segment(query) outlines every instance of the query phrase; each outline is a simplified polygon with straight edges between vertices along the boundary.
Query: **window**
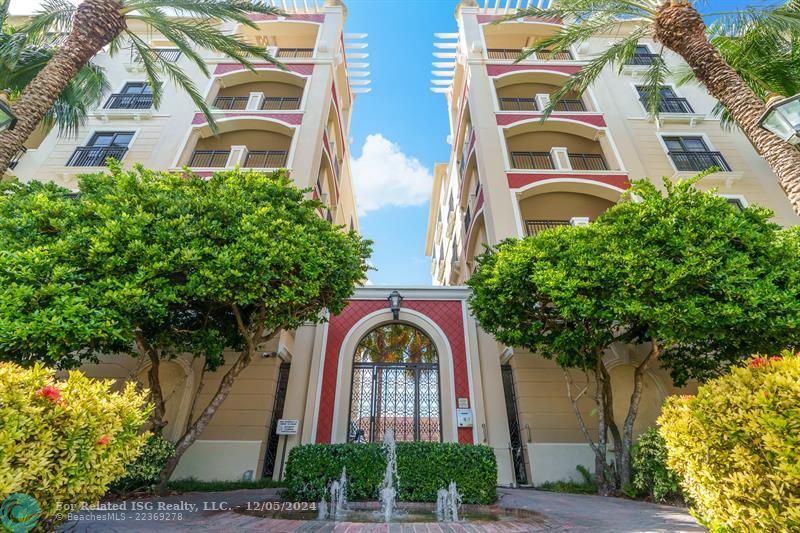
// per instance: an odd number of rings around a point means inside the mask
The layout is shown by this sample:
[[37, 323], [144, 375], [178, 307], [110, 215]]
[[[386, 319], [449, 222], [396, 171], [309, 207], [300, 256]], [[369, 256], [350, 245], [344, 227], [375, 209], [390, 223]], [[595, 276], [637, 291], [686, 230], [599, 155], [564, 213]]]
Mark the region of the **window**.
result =
[[441, 441], [439, 366], [438, 353], [434, 342], [418, 328], [404, 324], [392, 323], [379, 326], [367, 334], [359, 343], [354, 354], [352, 380], [348, 440], [359, 442], [382, 442], [385, 431], [392, 429], [397, 441]]
[[105, 166], [107, 158], [112, 158], [121, 160], [127, 151], [134, 134], [133, 132], [97, 132], [91, 138], [87, 146], [78, 147], [73, 154], [67, 164], [67, 166], [85, 166], [94, 167]]
[[[686, 98], [679, 97], [671, 87], [663, 86], [659, 89], [660, 95], [660, 99], [658, 113], [694, 113], [693, 109]], [[649, 93], [646, 88], [640, 86], [636, 87], [642, 105], [647, 109]]]
[[107, 109], [148, 109], [152, 106], [153, 102], [152, 88], [145, 82], [130, 82], [125, 84], [121, 92], [116, 94], [112, 94], [104, 107]]
[[647, 45], [637, 45], [634, 55], [628, 62], [628, 64], [633, 65], [651, 65], [654, 61], [657, 55], [652, 53]]
[[747, 203], [743, 196], [725, 196], [726, 200], [730, 205], [734, 206], [737, 210], [742, 211], [747, 207]]
[[731, 171], [730, 167], [720, 152], [710, 151], [704, 139], [698, 136], [672, 136], [668, 137], [662, 137], [669, 155], [678, 171], [694, 171], [698, 172], [706, 170], [713, 167], [717, 167], [723, 171]]

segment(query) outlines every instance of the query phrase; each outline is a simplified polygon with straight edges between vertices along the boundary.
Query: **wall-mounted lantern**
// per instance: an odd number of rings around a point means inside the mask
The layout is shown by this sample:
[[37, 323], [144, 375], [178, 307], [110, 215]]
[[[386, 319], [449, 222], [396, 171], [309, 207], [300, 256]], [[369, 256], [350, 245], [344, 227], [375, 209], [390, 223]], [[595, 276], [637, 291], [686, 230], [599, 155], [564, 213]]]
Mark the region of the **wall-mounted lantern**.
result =
[[389, 301], [394, 320], [399, 320], [399, 315], [402, 301], [404, 297], [396, 290], [392, 291], [387, 299]]
[[773, 97], [768, 103], [766, 111], [759, 120], [759, 126], [776, 135], [789, 144], [796, 145], [800, 144], [800, 94], [789, 98]]

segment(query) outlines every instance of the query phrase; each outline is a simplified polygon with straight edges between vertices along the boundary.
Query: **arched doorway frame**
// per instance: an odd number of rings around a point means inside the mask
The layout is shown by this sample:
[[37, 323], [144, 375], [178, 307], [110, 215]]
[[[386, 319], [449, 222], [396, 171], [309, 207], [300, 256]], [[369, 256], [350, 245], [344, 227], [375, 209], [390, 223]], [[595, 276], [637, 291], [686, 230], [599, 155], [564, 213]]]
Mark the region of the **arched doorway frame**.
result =
[[[419, 441], [440, 442], [442, 438], [441, 384], [440, 359], [435, 343], [424, 331], [402, 320], [398, 320], [379, 325], [368, 332], [358, 342], [352, 365], [348, 423], [350, 430], [349, 439], [353, 439], [354, 421], [369, 416], [369, 423], [359, 425], [362, 432], [360, 442], [381, 442], [384, 428], [393, 427], [395, 438], [399, 441]], [[411, 344], [386, 346], [390, 351], [366, 357], [362, 350], [366, 343], [380, 332], [391, 334], [406, 332], [415, 336], [428, 348], [420, 359], [406, 357]], [[391, 422], [392, 415], [412, 419], [411, 428], [405, 420], [399, 426], [397, 421]], [[435, 418], [437, 424], [424, 423], [424, 417]], [[404, 354], [402, 360], [394, 360], [391, 355], [399, 355], [398, 349]], [[356, 392], [356, 383], [361, 385]], [[368, 396], [369, 404], [364, 401]], [[407, 341], [412, 343], [412, 336]]]
[[[386, 308], [370, 313], [358, 321], [348, 332], [342, 343], [339, 353], [337, 375], [337, 385], [334, 404], [332, 431], [332, 442], [347, 442], [347, 436], [350, 401], [352, 390], [351, 376], [356, 348], [365, 335], [380, 325], [395, 323], [390, 309]], [[441, 420], [442, 442], [458, 442], [458, 435], [455, 412], [456, 401], [452, 350], [446, 336], [437, 323], [427, 316], [415, 310], [403, 308], [400, 313], [400, 322], [416, 327], [428, 336], [436, 347], [439, 357], [441, 407]]]

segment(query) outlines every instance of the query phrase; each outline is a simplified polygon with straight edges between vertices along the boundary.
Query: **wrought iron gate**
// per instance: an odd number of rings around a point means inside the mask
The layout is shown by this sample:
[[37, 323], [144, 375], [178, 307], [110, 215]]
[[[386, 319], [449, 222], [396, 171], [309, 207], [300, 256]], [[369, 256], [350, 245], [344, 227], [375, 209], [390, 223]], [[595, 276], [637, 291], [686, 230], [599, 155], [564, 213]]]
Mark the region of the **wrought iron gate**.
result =
[[410, 325], [398, 323], [392, 323], [375, 328], [360, 341], [355, 353], [352, 374], [348, 440], [359, 442], [381, 442], [387, 429], [393, 429], [396, 441], [441, 441], [440, 389], [438, 355], [435, 345], [425, 333]]
[[513, 371], [511, 365], [507, 364], [501, 366], [502, 372], [502, 377], [511, 443], [511, 448], [516, 480], [518, 484], [527, 484], [527, 475], [525, 466], [524, 445], [522, 439], [521, 430], [519, 422], [516, 397], [513, 376]]
[[367, 442], [381, 442], [387, 429], [393, 429], [396, 441], [441, 441], [439, 382], [438, 364], [422, 363], [401, 363], [387, 364], [355, 363], [353, 368], [351, 412], [350, 416], [351, 426], [349, 440]]
[[273, 475], [276, 464], [279, 441], [279, 435], [276, 434], [277, 422], [283, 415], [283, 411], [289, 376], [290, 363], [282, 362], [279, 369], [278, 378], [273, 406], [272, 417], [269, 431], [262, 477], [270, 479]]

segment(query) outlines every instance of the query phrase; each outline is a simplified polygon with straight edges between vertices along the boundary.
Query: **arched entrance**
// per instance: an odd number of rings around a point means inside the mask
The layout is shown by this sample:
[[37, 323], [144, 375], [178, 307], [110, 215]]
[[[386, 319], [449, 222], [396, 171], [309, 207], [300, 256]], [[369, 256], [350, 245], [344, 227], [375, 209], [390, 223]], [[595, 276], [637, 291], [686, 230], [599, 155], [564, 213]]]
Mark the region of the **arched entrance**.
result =
[[441, 441], [441, 400], [439, 370], [439, 356], [435, 345], [429, 336], [416, 327], [401, 323], [391, 323], [377, 326], [366, 334], [358, 343], [353, 358], [348, 440], [363, 442], [381, 442], [387, 429], [393, 429], [396, 441]]

